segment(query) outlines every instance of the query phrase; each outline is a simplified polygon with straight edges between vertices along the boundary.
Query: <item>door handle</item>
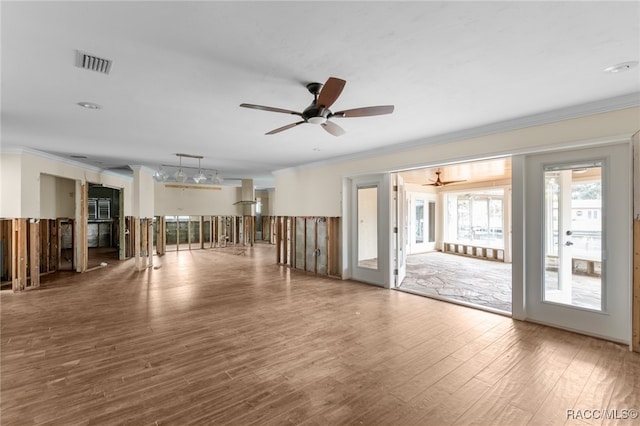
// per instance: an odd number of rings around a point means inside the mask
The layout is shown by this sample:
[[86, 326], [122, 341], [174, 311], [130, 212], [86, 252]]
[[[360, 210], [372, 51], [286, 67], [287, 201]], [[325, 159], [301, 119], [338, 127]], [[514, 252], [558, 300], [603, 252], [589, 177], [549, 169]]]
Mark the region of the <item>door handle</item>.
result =
[[572, 246], [574, 243], [570, 241], [566, 241], [568, 242], [565, 242], [565, 246]]

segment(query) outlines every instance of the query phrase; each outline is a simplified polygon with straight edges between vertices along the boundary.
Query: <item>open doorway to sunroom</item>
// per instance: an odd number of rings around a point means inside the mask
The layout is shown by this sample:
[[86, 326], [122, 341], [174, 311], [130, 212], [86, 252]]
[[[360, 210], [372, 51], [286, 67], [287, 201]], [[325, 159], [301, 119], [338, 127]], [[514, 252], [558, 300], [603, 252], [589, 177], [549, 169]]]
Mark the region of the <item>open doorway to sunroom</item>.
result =
[[406, 219], [407, 245], [406, 276], [396, 288], [406, 291], [510, 315], [512, 309], [511, 242], [511, 158], [494, 159], [412, 170], [398, 173], [405, 182], [407, 212]]

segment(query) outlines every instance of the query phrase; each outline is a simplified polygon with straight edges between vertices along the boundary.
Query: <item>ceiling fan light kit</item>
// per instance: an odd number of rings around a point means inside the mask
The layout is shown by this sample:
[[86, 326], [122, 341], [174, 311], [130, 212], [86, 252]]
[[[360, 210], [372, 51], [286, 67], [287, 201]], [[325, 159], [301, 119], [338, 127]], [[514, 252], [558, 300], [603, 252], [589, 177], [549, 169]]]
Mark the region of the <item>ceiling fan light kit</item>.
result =
[[325, 131], [334, 136], [340, 136], [344, 134], [345, 130], [331, 120], [334, 117], [340, 118], [372, 116], [390, 114], [394, 109], [394, 105], [388, 105], [358, 108], [340, 111], [334, 113], [329, 109], [339, 97], [346, 83], [345, 80], [334, 77], [330, 77], [324, 85], [316, 82], [310, 83], [306, 85], [307, 90], [314, 96], [313, 102], [302, 112], [279, 108], [245, 103], [239, 104], [242, 107], [272, 112], [276, 112], [300, 116], [303, 120], [277, 128], [265, 134], [272, 135], [297, 126], [303, 124], [307, 123], [320, 125]]

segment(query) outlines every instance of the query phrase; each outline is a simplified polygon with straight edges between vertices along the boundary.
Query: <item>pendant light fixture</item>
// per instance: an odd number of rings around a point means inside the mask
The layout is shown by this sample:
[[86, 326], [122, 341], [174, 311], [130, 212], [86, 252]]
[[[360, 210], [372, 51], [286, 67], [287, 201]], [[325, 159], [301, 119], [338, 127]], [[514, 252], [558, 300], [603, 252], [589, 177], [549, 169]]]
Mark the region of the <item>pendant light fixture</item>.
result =
[[168, 178], [168, 176], [166, 172], [161, 165], [155, 173], [154, 173], [153, 177], [156, 182], [165, 182]]
[[186, 173], [183, 171], [182, 166], [181, 159], [182, 161], [182, 154], [176, 154], [179, 158], [179, 169], [174, 175], [176, 182], [184, 183], [187, 179]]
[[219, 175], [217, 169], [215, 172], [215, 176], [213, 179], [213, 183], [217, 185], [219, 185], [223, 183], [224, 179]]
[[202, 172], [201, 167], [201, 158], [198, 158], [198, 174], [192, 178], [198, 184], [205, 182], [207, 180], [207, 176]]
[[[178, 170], [171, 175], [162, 167], [168, 167], [171, 169], [175, 170], [175, 165], [163, 164], [157, 169], [153, 175], [154, 180], [160, 183], [170, 181], [174, 181], [178, 183], [185, 183], [191, 180], [197, 184], [205, 184], [209, 182], [216, 185], [219, 185], [225, 180], [219, 175], [216, 169], [215, 177], [206, 174], [207, 170], [201, 167], [201, 160], [205, 157], [198, 155], [187, 154], [181, 153], [174, 154], [179, 158], [179, 163]], [[185, 157], [198, 159], [197, 174], [191, 177], [184, 169], [196, 169], [196, 167], [184, 166], [182, 164], [182, 158]]]

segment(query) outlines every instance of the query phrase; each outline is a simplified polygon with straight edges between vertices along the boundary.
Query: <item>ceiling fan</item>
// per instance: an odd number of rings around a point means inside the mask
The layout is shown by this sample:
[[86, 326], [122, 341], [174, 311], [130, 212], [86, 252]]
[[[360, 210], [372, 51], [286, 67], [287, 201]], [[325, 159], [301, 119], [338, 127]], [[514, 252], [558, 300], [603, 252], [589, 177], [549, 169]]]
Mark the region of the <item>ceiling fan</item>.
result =
[[450, 184], [462, 182], [467, 181], [465, 180], [464, 180], [442, 181], [440, 175], [443, 172], [439, 171], [436, 171], [436, 180], [431, 183], [427, 184], [423, 184], [423, 186], [431, 186], [442, 187]]
[[330, 76], [324, 85], [320, 83], [309, 83], [306, 86], [310, 93], [314, 95], [314, 101], [302, 112], [298, 112], [290, 110], [266, 106], [242, 103], [241, 107], [295, 115], [300, 116], [303, 120], [283, 126], [266, 133], [266, 135], [272, 135], [305, 123], [319, 124], [329, 133], [335, 136], [340, 136], [344, 134], [345, 130], [330, 120], [331, 118], [376, 116], [393, 113], [394, 105], [389, 105], [365, 107], [339, 111], [334, 113], [329, 109], [339, 97], [347, 81]]

